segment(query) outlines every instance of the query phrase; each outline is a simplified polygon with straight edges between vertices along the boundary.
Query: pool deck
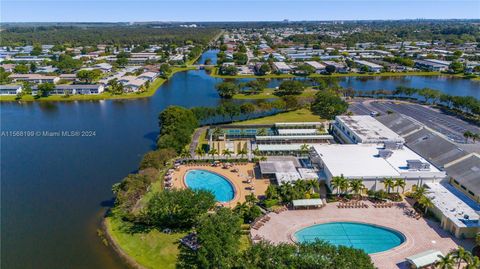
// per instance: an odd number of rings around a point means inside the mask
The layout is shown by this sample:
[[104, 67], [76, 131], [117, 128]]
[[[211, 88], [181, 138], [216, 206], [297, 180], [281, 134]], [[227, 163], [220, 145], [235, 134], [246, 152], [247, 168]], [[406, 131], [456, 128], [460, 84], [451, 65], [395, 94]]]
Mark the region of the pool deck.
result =
[[[253, 192], [257, 197], [264, 195], [267, 188], [270, 183], [268, 179], [251, 179], [251, 183], [247, 183], [249, 172], [254, 170], [254, 163], [248, 163], [246, 164], [234, 164], [230, 169], [223, 169], [221, 166], [217, 167], [213, 167], [209, 165], [200, 165], [196, 164], [188, 165], [181, 165], [176, 172], [175, 170], [172, 175], [173, 179], [173, 188], [187, 188], [184, 181], [185, 174], [190, 170], [204, 170], [216, 173], [228, 179], [235, 188], [235, 195], [234, 199], [226, 203], [220, 203], [228, 207], [235, 207], [238, 202], [242, 203], [245, 201], [245, 197]], [[232, 172], [233, 168], [238, 169], [238, 172]], [[251, 189], [252, 185], [254, 187], [253, 191]]]
[[473, 247], [473, 240], [461, 240], [455, 238], [445, 231], [435, 222], [428, 220], [422, 218], [418, 220], [406, 214], [412, 208], [406, 201], [390, 208], [374, 208], [368, 201], [369, 208], [337, 208], [337, 203], [329, 203], [324, 207], [320, 209], [310, 210], [291, 210], [285, 211], [279, 214], [274, 213], [270, 213], [270, 220], [258, 230], [251, 229], [251, 236], [262, 238], [273, 243], [286, 242], [293, 243], [293, 235], [297, 230], [316, 224], [332, 222], [357, 222], [373, 224], [393, 229], [402, 233], [406, 238], [404, 243], [396, 247], [386, 251], [370, 255], [377, 268], [381, 269], [404, 268], [408, 268], [404, 258], [431, 249], [435, 249], [441, 251], [444, 255], [460, 245], [470, 249]]

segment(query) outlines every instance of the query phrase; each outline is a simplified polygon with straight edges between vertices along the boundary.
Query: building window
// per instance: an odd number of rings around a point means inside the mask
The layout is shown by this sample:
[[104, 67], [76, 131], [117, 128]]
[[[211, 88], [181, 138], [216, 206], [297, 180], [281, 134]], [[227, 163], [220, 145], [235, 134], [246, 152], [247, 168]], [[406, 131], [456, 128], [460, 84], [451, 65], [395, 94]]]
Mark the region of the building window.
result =
[[473, 196], [475, 196], [475, 194], [473, 192], [469, 190], [468, 193]]
[[459, 185], [459, 182], [457, 180], [453, 179], [453, 182], [458, 185]]
[[464, 185], [460, 185], [462, 189], [467, 190], [467, 189]]

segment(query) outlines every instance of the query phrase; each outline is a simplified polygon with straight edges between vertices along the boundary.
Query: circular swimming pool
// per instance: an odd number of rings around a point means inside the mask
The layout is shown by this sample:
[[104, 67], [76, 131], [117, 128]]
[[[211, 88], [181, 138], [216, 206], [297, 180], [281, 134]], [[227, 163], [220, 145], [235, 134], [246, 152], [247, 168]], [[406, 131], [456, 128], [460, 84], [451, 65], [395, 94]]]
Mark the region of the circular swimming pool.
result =
[[204, 170], [189, 170], [185, 176], [185, 183], [187, 187], [195, 190], [198, 189], [210, 191], [214, 194], [215, 198], [218, 202], [228, 202], [232, 200], [235, 196], [235, 191], [233, 186], [228, 179], [215, 173]]
[[319, 224], [307, 227], [297, 231], [294, 235], [296, 241], [301, 242], [312, 242], [318, 239], [326, 241], [337, 246], [341, 245], [364, 250], [366, 253], [371, 254], [388, 250], [400, 245], [405, 241], [405, 237], [400, 232], [374, 225], [351, 222], [330, 222], [332, 223]]

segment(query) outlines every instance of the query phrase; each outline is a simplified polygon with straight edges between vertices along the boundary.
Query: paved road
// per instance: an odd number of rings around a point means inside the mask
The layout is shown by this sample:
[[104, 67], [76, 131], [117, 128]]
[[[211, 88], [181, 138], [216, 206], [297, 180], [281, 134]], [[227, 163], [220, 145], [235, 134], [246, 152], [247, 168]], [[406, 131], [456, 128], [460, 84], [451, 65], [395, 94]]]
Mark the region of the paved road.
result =
[[204, 127], [199, 128], [194, 132], [191, 144], [190, 145], [189, 151], [191, 156], [194, 157], [195, 155], [195, 151], [197, 148], [200, 136], [207, 128], [208, 130], [208, 126], [204, 126]]
[[368, 115], [373, 111], [385, 114], [390, 111], [406, 115], [414, 119], [430, 128], [443, 134], [456, 142], [462, 143], [466, 142], [462, 134], [468, 130], [479, 133], [480, 132], [480, 128], [472, 124], [450, 115], [445, 114], [438, 110], [429, 107], [416, 104], [402, 102], [381, 100], [374, 101], [372, 100], [360, 100], [358, 101], [353, 101], [350, 105], [349, 110], [356, 114], [363, 115]]

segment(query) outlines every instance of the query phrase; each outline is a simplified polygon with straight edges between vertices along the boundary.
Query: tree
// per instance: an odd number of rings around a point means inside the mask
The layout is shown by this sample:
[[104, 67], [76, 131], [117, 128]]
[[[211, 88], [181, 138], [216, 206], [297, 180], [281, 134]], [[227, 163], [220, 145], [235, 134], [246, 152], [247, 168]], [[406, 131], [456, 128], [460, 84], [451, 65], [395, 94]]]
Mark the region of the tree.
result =
[[[232, 268], [237, 265], [236, 260], [237, 260], [238, 250], [240, 244], [241, 226], [242, 221], [240, 217], [229, 209], [225, 208], [220, 208], [213, 214], [205, 214], [200, 219], [196, 229], [197, 240], [200, 248], [190, 256], [193, 259], [184, 259], [185, 255], [180, 255], [177, 265], [180, 268], [203, 268], [207, 269], [222, 268]], [[193, 252], [190, 249], [185, 251]]]
[[212, 156], [213, 159], [214, 157], [214, 156], [218, 154], [218, 150], [214, 148], [211, 148], [208, 153], [208, 154]]
[[21, 74], [25, 74], [29, 73], [30, 70], [28, 66], [24, 64], [19, 64], [15, 66], [13, 70], [16, 73]]
[[167, 78], [171, 73], [172, 71], [170, 65], [166, 63], [161, 64], [159, 70], [163, 78]]
[[328, 65], [325, 67], [325, 71], [329, 74], [332, 74], [336, 72], [336, 67], [333, 65]]
[[294, 80], [286, 80], [281, 83], [278, 89], [275, 90], [275, 94], [279, 96], [290, 95], [298, 95], [302, 93], [305, 89], [305, 85], [303, 82]]
[[167, 148], [169, 149], [161, 149], [153, 151], [147, 152], [143, 157], [140, 163], [139, 169], [142, 170], [148, 168], [154, 168], [159, 169], [162, 167], [166, 166], [167, 162], [175, 157], [176, 157], [176, 151], [173, 149]]
[[86, 82], [87, 83], [91, 83], [96, 80], [98, 80], [101, 76], [102, 72], [101, 71], [97, 69], [92, 69], [94, 70], [81, 70], [78, 72], [77, 73], [77, 78], [78, 78]]
[[343, 100], [336, 94], [332, 91], [320, 91], [315, 95], [315, 99], [311, 106], [311, 110], [316, 114], [320, 116], [325, 119], [332, 119], [336, 116], [346, 112], [348, 108], [348, 103]]
[[119, 94], [123, 94], [124, 90], [124, 88], [123, 84], [119, 83], [117, 79], [116, 78], [108, 81], [108, 88], [111, 93], [114, 94], [118, 95]]
[[201, 147], [197, 147], [195, 150], [195, 154], [201, 157], [203, 157], [205, 154], [205, 150]]
[[444, 256], [439, 256], [439, 261], [435, 264], [435, 268], [442, 269], [453, 269], [454, 267], [455, 262], [452, 254], [448, 254]]
[[226, 148], [226, 150], [225, 148], [222, 152], [222, 155], [226, 156], [231, 157], [231, 156], [233, 152], [230, 150]]
[[397, 187], [397, 193], [399, 193], [399, 188], [403, 189], [402, 190], [402, 194], [404, 191], [404, 189], [406, 185], [406, 181], [403, 179], [399, 178], [395, 180], [394, 185], [395, 186]]
[[395, 183], [392, 178], [387, 178], [383, 180], [384, 187], [387, 191], [387, 193], [390, 193], [390, 190], [393, 186], [394, 188]]
[[361, 191], [365, 188], [365, 185], [364, 185], [362, 180], [360, 179], [353, 179], [352, 181], [351, 179], [349, 183], [350, 187], [350, 188], [354, 194], [359, 195]]
[[142, 219], [147, 224], [151, 226], [160, 228], [183, 229], [189, 229], [198, 222], [202, 215], [215, 206], [215, 198], [212, 193], [204, 190], [199, 190], [183, 189], [181, 190], [167, 190], [155, 193], [148, 201], [145, 211], [143, 212]]
[[261, 75], [262, 76], [267, 74], [272, 71], [271, 70], [270, 65], [268, 63], [265, 63], [261, 64], [260, 68], [258, 68], [257, 75]]
[[468, 265], [468, 262], [471, 257], [471, 253], [467, 251], [462, 247], [460, 247], [451, 254], [453, 254], [453, 258], [456, 260], [457, 266], [458, 269], [460, 268], [462, 262], [466, 262]]
[[319, 181], [316, 179], [311, 179], [306, 181], [309, 188], [312, 194], [315, 193], [315, 189], [319, 189], [320, 187]]
[[247, 115], [247, 117], [254, 112], [255, 112], [255, 106], [251, 103], [245, 103], [240, 106], [240, 112], [245, 115]]
[[244, 53], [238, 52], [233, 54], [233, 57], [235, 64], [239, 65], [243, 65], [247, 64], [248, 60], [248, 56]]
[[342, 175], [338, 177], [338, 176], [332, 178], [330, 182], [330, 184], [332, 188], [332, 190], [337, 190], [337, 194], [338, 196], [341, 189], [342, 185], [344, 185], [347, 180]]
[[42, 83], [37, 86], [37, 96], [45, 97], [49, 95], [51, 91], [52, 91], [55, 89], [55, 85], [52, 83]]
[[220, 74], [222, 75], [226, 75], [233, 76], [237, 75], [238, 71], [236, 67], [232, 65], [225, 65], [220, 68]]
[[70, 73], [74, 70], [78, 69], [82, 67], [83, 63], [81, 60], [74, 59], [69, 55], [65, 54], [61, 54], [59, 58], [58, 62], [54, 62], [54, 64], [61, 72]]
[[160, 148], [174, 148], [179, 154], [183, 148], [191, 142], [191, 137], [194, 131], [198, 126], [198, 122], [195, 116], [191, 110], [177, 106], [169, 106], [159, 114], [160, 135], [156, 145]]
[[216, 87], [217, 91], [222, 99], [223, 98], [229, 99], [233, 97], [238, 91], [238, 86], [231, 82], [222, 82], [216, 85]]
[[413, 199], [414, 197], [417, 201], [418, 200], [425, 195], [427, 191], [426, 188], [427, 187], [421, 186], [419, 188], [418, 186], [413, 194]]
[[459, 73], [463, 72], [464, 68], [464, 67], [463, 63], [457, 61], [453, 61], [449, 66], [449, 69], [454, 73]]
[[426, 215], [428, 211], [428, 208], [432, 208], [433, 207], [433, 203], [428, 197], [424, 195], [418, 201], [418, 202], [425, 210], [424, 214]]
[[242, 255], [238, 263], [237, 267], [241, 269], [260, 268], [319, 268], [344, 269], [348, 268], [369, 269], [375, 268], [368, 254], [361, 250], [343, 246], [335, 246], [323, 241], [317, 241], [306, 243], [291, 244], [287, 243], [274, 244], [263, 241], [249, 247]]
[[308, 154], [310, 150], [310, 146], [307, 144], [302, 144], [300, 147], [300, 151], [302, 155], [306, 155]]
[[37, 56], [42, 54], [42, 48], [40, 44], [35, 44], [33, 47], [32, 51], [29, 53], [33, 56]]

